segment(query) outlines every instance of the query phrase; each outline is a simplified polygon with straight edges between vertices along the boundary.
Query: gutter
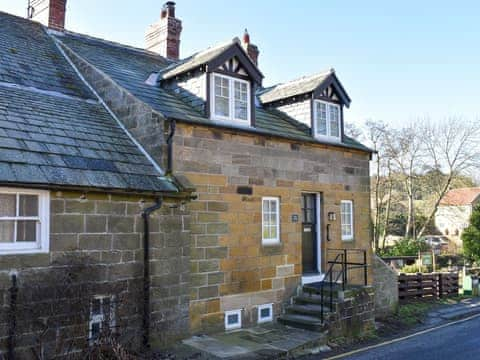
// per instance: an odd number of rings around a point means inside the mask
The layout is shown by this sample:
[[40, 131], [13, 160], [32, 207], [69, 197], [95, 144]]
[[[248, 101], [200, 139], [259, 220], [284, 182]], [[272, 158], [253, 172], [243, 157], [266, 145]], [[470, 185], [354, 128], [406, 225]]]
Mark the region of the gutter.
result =
[[295, 136], [272, 133], [265, 130], [260, 129], [256, 128], [238, 127], [229, 126], [226, 124], [222, 124], [214, 122], [210, 120], [205, 119], [205, 121], [197, 120], [193, 120], [182, 118], [172, 117], [168, 116], [166, 119], [172, 122], [176, 121], [193, 125], [212, 127], [220, 128], [232, 131], [241, 131], [247, 133], [266, 136], [274, 138], [279, 138], [297, 142], [305, 142], [305, 143], [329, 146], [346, 149], [353, 150], [365, 153], [370, 154], [370, 155], [377, 152], [365, 146], [362, 148], [358, 147], [349, 145], [342, 143], [335, 143], [325, 142], [319, 141], [315, 139], [301, 138]]
[[150, 290], [151, 286], [150, 277], [150, 238], [149, 223], [150, 215], [155, 211], [161, 208], [163, 202], [162, 198], [157, 198], [154, 205], [143, 210], [141, 215], [142, 215], [144, 225], [143, 242], [144, 253], [143, 264], [144, 271], [143, 274], [143, 344], [146, 348], [150, 348], [149, 338], [150, 340], [150, 326], [151, 322], [150, 303]]

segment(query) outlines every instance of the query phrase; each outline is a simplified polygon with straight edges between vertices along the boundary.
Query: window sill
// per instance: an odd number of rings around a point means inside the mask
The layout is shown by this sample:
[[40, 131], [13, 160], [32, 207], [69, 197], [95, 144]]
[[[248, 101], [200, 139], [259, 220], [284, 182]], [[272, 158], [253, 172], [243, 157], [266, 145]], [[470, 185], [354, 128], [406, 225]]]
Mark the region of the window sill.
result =
[[252, 128], [251, 122], [249, 118], [249, 120], [235, 120], [228, 118], [211, 117], [210, 120], [216, 123], [221, 124], [229, 124], [233, 126], [240, 127], [248, 129]]
[[0, 248], [0, 256], [9, 255], [13, 255], [34, 254], [44, 254], [49, 253], [49, 249], [42, 248], [22, 249], [21, 248], [17, 249], [4, 249]]
[[323, 135], [314, 135], [314, 138], [317, 140], [325, 142], [333, 143], [337, 144], [342, 143], [342, 141], [340, 137], [336, 137]]

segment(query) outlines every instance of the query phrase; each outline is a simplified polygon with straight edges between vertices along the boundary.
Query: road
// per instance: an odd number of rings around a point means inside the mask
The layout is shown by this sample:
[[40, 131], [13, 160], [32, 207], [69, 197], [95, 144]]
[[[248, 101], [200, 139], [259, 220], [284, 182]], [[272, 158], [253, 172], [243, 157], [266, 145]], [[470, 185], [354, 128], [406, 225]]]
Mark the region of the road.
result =
[[367, 360], [378, 359], [399, 360], [412, 359], [431, 360], [477, 359], [480, 359], [480, 317], [442, 328], [401, 341], [342, 358], [350, 360]]

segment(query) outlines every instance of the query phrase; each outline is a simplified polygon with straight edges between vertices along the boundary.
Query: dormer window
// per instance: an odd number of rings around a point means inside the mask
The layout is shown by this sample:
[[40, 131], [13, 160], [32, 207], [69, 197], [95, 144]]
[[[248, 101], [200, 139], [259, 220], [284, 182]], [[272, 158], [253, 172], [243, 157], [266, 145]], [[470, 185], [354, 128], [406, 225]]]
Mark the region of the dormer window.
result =
[[211, 104], [211, 116], [213, 120], [227, 121], [250, 126], [251, 123], [250, 118], [250, 83], [247, 81], [228, 76], [213, 73], [211, 80]]
[[338, 104], [317, 100], [315, 100], [314, 105], [314, 133], [317, 138], [327, 138], [336, 140], [340, 140], [341, 134], [341, 115], [340, 107]]

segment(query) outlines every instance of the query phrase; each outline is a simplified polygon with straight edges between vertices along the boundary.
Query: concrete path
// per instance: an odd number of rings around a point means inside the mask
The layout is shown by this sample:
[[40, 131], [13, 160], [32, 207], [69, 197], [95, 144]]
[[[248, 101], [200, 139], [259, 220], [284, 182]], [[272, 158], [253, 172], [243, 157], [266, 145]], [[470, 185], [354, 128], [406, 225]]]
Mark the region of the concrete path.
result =
[[187, 345], [204, 353], [209, 354], [211, 359], [276, 359], [290, 355], [300, 355], [304, 349], [318, 348], [325, 344], [326, 340], [326, 335], [322, 333], [308, 331], [289, 327], [278, 324], [267, 324], [248, 329], [243, 329], [211, 335], [196, 336], [183, 341], [183, 345]]

